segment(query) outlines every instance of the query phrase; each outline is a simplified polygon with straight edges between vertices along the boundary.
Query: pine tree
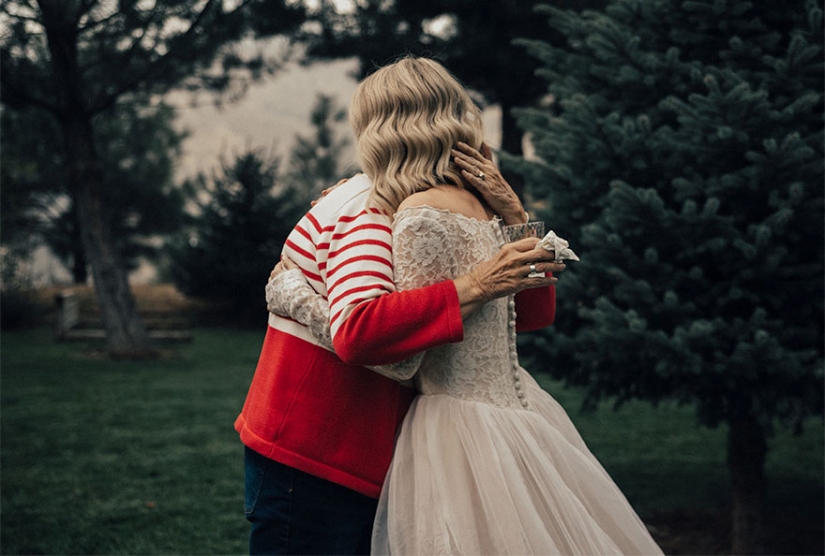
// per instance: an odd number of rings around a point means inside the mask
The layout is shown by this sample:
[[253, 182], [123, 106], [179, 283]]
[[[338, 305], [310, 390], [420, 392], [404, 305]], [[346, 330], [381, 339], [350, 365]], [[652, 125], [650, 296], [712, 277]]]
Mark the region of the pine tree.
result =
[[[182, 195], [173, 182], [174, 166], [179, 157], [183, 135], [172, 126], [175, 114], [173, 109], [162, 103], [152, 107], [122, 104], [98, 116], [95, 128], [103, 179], [102, 196], [110, 229], [121, 260], [128, 271], [136, 268], [141, 258], [154, 259], [158, 251], [154, 238], [175, 231], [181, 222]], [[57, 126], [46, 113], [30, 110], [3, 110], [2, 121], [4, 135], [3, 148], [0, 152], [0, 168], [4, 169], [0, 186], [4, 200], [2, 221], [13, 226], [4, 226], [2, 242], [6, 246], [9, 232], [22, 234], [39, 244], [45, 243], [71, 270], [75, 283], [86, 283], [88, 276], [88, 265], [80, 235], [77, 209], [65, 179], [65, 158]]]
[[783, 4], [729, 0], [614, 0], [604, 12], [575, 13], [543, 6], [553, 29], [567, 37], [563, 48], [542, 41], [521, 41], [543, 63], [540, 73], [549, 84], [543, 106], [519, 111], [520, 123], [531, 136], [538, 157], [531, 162], [508, 160], [523, 170], [540, 218], [569, 241], [582, 259], [564, 274], [559, 286], [560, 311], [554, 331], [529, 345], [537, 353], [572, 362], [552, 372], [572, 384], [586, 386], [590, 405], [611, 397], [619, 404], [634, 397], [654, 402], [670, 399], [696, 404], [702, 426], [728, 425], [728, 465], [731, 479], [733, 553], [742, 554], [760, 552], [767, 440], [777, 425], [799, 429], [810, 415], [821, 413], [823, 397], [823, 16], [819, 2], [798, 0]]
[[189, 200], [199, 207], [186, 230], [169, 247], [171, 276], [181, 290], [191, 295], [227, 304], [232, 313], [227, 316], [230, 321], [246, 325], [259, 325], [266, 312], [262, 286], [278, 259], [284, 242], [294, 226], [324, 189], [333, 185], [342, 177], [341, 158], [348, 141], [337, 134], [336, 125], [344, 119], [345, 111], [337, 109], [331, 97], [319, 94], [310, 116], [311, 134], [307, 136], [297, 135], [287, 162], [287, 171], [281, 174], [281, 160], [256, 150], [240, 154], [231, 162], [224, 161], [218, 172], [211, 176], [201, 175], [185, 184]]
[[273, 0], [222, 2], [215, 0], [169, 0], [162, 2], [83, 0], [7, 0], [0, 5], [0, 62], [2, 66], [0, 96], [4, 109], [21, 110], [32, 107], [49, 115], [58, 129], [64, 161], [65, 180], [78, 215], [77, 221], [85, 254], [91, 266], [109, 352], [111, 356], [139, 358], [155, 354], [146, 329], [138, 313], [106, 214], [103, 174], [96, 131], [96, 117], [127, 101], [146, 101], [176, 88], [237, 92], [244, 84], [270, 68], [262, 56], [244, 57], [231, 45], [255, 32], [264, 35], [293, 31], [303, 20], [301, 11], [286, 3]]
[[336, 183], [342, 176], [341, 162], [344, 151], [350, 143], [346, 137], [339, 137], [336, 127], [346, 119], [346, 110], [337, 107], [333, 98], [326, 95], [318, 94], [310, 116], [312, 131], [311, 136], [296, 135], [295, 143], [291, 150], [285, 180], [289, 184], [310, 197], [319, 195], [322, 190]]
[[231, 161], [224, 161], [220, 169], [210, 176], [201, 175], [185, 184], [190, 200], [199, 206], [186, 232], [169, 244], [170, 274], [177, 286], [186, 294], [225, 305], [228, 310], [227, 318], [232, 322], [247, 325], [260, 324], [266, 315], [263, 287], [272, 268], [277, 261], [283, 242], [294, 224], [309, 205], [293, 188], [277, 188], [279, 160], [252, 150], [241, 154]]

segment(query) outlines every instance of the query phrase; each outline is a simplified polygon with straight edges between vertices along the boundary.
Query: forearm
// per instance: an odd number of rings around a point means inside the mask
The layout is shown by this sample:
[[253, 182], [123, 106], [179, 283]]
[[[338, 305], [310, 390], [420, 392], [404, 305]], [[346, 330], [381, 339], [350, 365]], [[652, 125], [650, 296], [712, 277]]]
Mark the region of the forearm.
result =
[[[552, 273], [564, 269], [564, 264], [553, 262], [553, 254], [543, 249], [533, 249], [538, 239], [530, 238], [506, 244], [494, 257], [479, 264], [465, 274], [453, 280], [456, 290], [462, 318], [471, 314], [485, 303], [495, 299], [519, 293], [526, 290], [537, 289], [546, 291], [543, 298], [547, 299], [547, 288], [558, 282]], [[536, 310], [549, 307], [547, 302], [538, 303]], [[540, 298], [543, 294], [531, 294]]]
[[347, 363], [361, 365], [382, 365], [407, 359], [418, 353], [440, 345], [463, 340], [463, 326], [460, 306], [454, 283], [450, 280], [412, 290], [383, 295], [357, 305], [335, 333], [333, 340], [336, 353]]
[[484, 289], [482, 288], [481, 284], [470, 275], [465, 275], [453, 280], [456, 290], [462, 320], [466, 318], [482, 306], [489, 300]]
[[[555, 286], [549, 286], [525, 290], [515, 294], [518, 331], [533, 331], [551, 325], [555, 317]], [[466, 318], [489, 300], [479, 282], [474, 280], [471, 275], [465, 275], [454, 280], [460, 308], [462, 320]]]
[[332, 341], [329, 324], [329, 305], [306, 281], [300, 270], [289, 270], [282, 272], [270, 279], [265, 288], [267, 307], [270, 312], [293, 319], [306, 326], [321, 345], [332, 350]]
[[[282, 272], [271, 278], [265, 289], [268, 309], [275, 314], [291, 318], [308, 328], [311, 333], [324, 348], [334, 351], [329, 322], [329, 306], [326, 300], [311, 288], [299, 270], [290, 270]], [[385, 365], [369, 365], [370, 370], [395, 380], [408, 380], [415, 374], [423, 358], [423, 352], [408, 359]]]

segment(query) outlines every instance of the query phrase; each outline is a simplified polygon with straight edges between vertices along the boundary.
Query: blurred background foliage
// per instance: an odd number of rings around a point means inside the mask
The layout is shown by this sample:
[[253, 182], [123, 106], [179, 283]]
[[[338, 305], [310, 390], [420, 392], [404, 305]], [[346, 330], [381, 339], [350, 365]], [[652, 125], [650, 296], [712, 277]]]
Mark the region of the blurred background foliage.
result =
[[289, 155], [286, 171], [281, 172], [281, 161], [259, 150], [242, 153], [233, 160], [224, 161], [220, 169], [211, 175], [202, 174], [182, 184], [187, 199], [194, 207], [181, 230], [171, 238], [166, 251], [166, 271], [171, 279], [185, 294], [214, 301], [227, 308], [226, 320], [247, 326], [260, 326], [264, 285], [293, 226], [308, 209], [312, 200], [321, 196], [322, 189], [336, 183], [343, 175], [341, 152], [348, 144], [333, 127], [344, 115], [331, 98], [320, 95], [311, 114], [310, 134], [298, 137]]
[[695, 406], [699, 424], [711, 427], [727, 424], [727, 457], [732, 489], [732, 541], [735, 554], [761, 553], [768, 441], [777, 426], [799, 431], [809, 418], [823, 412], [823, 285], [825, 246], [823, 242], [823, 16], [821, 3], [803, 0], [781, 5], [738, 1], [616, 0], [602, 12], [575, 13], [548, 6], [538, 8], [564, 43], [522, 39], [516, 41], [540, 62], [546, 88], [542, 103], [515, 112], [536, 151], [530, 160], [508, 157], [506, 161], [526, 174], [527, 192], [536, 203], [538, 216], [575, 245], [582, 260], [562, 276], [558, 290], [559, 318], [551, 333], [527, 338], [522, 347], [538, 361], [568, 361], [569, 365], [549, 367], [553, 376], [587, 389], [586, 403], [593, 407], [605, 398], [618, 405], [635, 398], [657, 403], [672, 399]]
[[535, 216], [570, 241], [583, 260], [570, 266], [559, 284], [559, 319], [552, 329], [520, 339], [521, 352], [533, 368], [582, 389], [585, 407], [645, 400], [654, 404], [681, 403], [695, 408], [698, 424], [727, 430], [726, 453], [732, 488], [732, 548], [737, 553], [761, 552], [766, 483], [765, 468], [772, 436], [779, 428], [799, 432], [823, 411], [823, 20], [821, 3], [804, 0], [773, 4], [731, 0], [567, 0], [563, 2], [364, 0], [345, 5], [326, 0], [314, 2], [184, 0], [109, 2], [86, 0], [10, 0], [0, 5], [0, 99], [2, 106], [0, 249], [3, 328], [31, 324], [35, 303], [24, 264], [35, 245], [48, 245], [80, 284], [94, 278], [107, 329], [110, 353], [138, 353], [148, 348], [124, 276], [141, 260], [149, 260], [184, 293], [219, 304], [236, 325], [258, 324], [263, 284], [290, 229], [320, 191], [351, 171], [341, 155], [348, 145], [336, 130], [345, 115], [333, 97], [318, 97], [307, 130], [284, 159], [252, 148], [182, 181], [174, 177], [185, 135], [174, 128], [176, 111], [163, 100], [167, 93], [180, 90], [207, 93], [217, 102], [232, 102], [262, 78], [278, 73], [286, 60], [249, 47], [277, 35], [292, 45], [288, 55], [306, 64], [337, 58], [358, 59], [358, 77], [405, 52], [437, 57], [473, 90], [480, 105], [500, 105], [503, 168]]

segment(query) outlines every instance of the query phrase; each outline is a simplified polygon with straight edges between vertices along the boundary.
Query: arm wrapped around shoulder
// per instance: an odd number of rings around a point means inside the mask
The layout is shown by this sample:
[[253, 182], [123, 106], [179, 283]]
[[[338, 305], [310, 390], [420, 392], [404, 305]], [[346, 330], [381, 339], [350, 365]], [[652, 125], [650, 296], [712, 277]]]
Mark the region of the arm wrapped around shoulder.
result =
[[415, 211], [405, 211], [397, 214], [392, 234], [394, 281], [398, 291], [360, 303], [339, 327], [333, 339], [336, 351], [343, 360], [349, 363], [367, 365], [402, 360], [436, 346], [463, 340], [463, 325], [456, 287], [451, 279], [456, 271], [454, 260], [444, 248], [447, 243], [447, 231], [437, 219], [422, 217]]
[[[320, 344], [334, 352], [330, 330], [328, 302], [309, 285], [300, 270], [289, 270], [280, 273], [270, 280], [265, 289], [268, 309], [275, 314], [292, 319], [307, 327]], [[352, 364], [361, 364], [386, 377], [401, 381], [410, 379], [416, 373], [424, 353], [392, 363], [369, 365], [350, 361], [343, 360]]]
[[326, 348], [333, 349], [329, 322], [329, 306], [327, 301], [311, 287], [299, 269], [293, 269], [280, 272], [268, 282], [265, 288], [267, 309], [274, 314], [292, 319], [307, 327], [315, 338]]

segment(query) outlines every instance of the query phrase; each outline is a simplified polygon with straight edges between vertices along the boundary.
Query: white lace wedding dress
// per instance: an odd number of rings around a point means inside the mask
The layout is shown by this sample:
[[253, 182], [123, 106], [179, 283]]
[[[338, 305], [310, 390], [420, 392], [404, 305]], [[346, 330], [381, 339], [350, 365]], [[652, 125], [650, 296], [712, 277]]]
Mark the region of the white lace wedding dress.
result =
[[[413, 403], [398, 434], [393, 460], [380, 497], [372, 541], [373, 554], [423, 555], [454, 554], [472, 555], [533, 554], [593, 555], [600, 554], [662, 554], [659, 548], [618, 488], [588, 449], [562, 407], [518, 364], [514, 302], [511, 298], [492, 301], [464, 321], [465, 341], [432, 349], [404, 365], [376, 369], [400, 379], [412, 377], [420, 394]], [[480, 262], [489, 259], [505, 243], [499, 221], [481, 221], [429, 207], [414, 207], [396, 213], [393, 234], [395, 278], [398, 289], [411, 289], [463, 275]], [[280, 301], [307, 304], [292, 292]]]
[[[465, 341], [430, 350], [424, 355], [414, 379], [421, 394], [413, 403], [397, 438], [393, 460], [381, 496], [373, 534], [373, 554], [418, 554], [662, 554], [645, 527], [612, 480], [585, 445], [563, 409], [519, 366], [516, 345], [514, 300], [502, 299], [489, 303], [465, 321]], [[498, 222], [476, 220], [428, 207], [414, 207], [395, 215], [393, 245], [396, 285], [403, 290], [458, 277], [496, 253], [505, 242]]]

